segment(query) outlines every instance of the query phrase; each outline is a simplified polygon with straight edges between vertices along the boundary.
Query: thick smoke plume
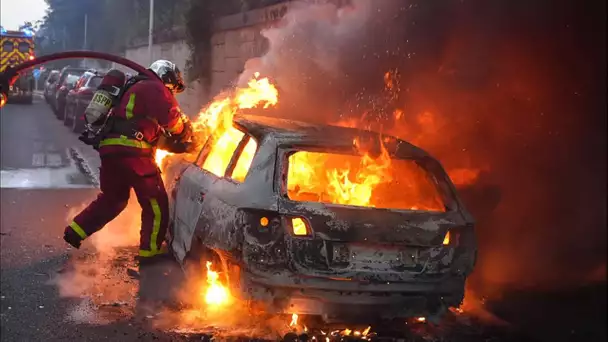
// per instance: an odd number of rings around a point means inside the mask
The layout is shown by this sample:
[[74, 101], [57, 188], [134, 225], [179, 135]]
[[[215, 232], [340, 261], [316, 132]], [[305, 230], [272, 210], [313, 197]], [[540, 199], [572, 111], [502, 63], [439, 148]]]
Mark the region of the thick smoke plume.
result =
[[262, 32], [269, 41], [269, 50], [264, 56], [249, 61], [239, 82], [245, 82], [256, 71], [275, 80], [280, 91], [279, 107], [272, 115], [302, 120], [329, 123], [340, 121], [387, 132], [420, 145], [440, 159], [461, 189], [465, 202], [478, 220], [479, 257], [478, 265], [469, 285], [483, 294], [519, 287], [536, 288], [563, 288], [594, 281], [605, 281], [606, 223], [606, 141], [605, 28], [601, 26], [604, 9], [574, 1], [485, 1], [479, 0], [371, 1], [361, 0], [339, 9], [333, 5], [306, 5], [292, 9], [278, 26]]

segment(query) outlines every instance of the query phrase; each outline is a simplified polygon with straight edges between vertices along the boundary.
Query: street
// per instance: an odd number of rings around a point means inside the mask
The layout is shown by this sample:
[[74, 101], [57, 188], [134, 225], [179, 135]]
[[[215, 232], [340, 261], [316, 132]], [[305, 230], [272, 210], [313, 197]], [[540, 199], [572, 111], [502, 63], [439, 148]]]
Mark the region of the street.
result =
[[[224, 317], [198, 322], [196, 309], [189, 306], [188, 299], [195, 298], [198, 292], [184, 292], [185, 284], [181, 269], [170, 260], [145, 274], [134, 276], [128, 270], [134, 268], [139, 225], [139, 208], [133, 196], [126, 211], [114, 222], [86, 242], [80, 250], [70, 249], [62, 239], [63, 229], [75, 214], [96, 196], [99, 159], [95, 151], [82, 143], [57, 119], [39, 96], [33, 105], [9, 105], [2, 108], [1, 119], [2, 154], [1, 229], [1, 341], [62, 341], [69, 340], [92, 341], [106, 340], [121, 341], [145, 340], [176, 341], [206, 340], [214, 333], [217, 341], [222, 336], [251, 340], [248, 336], [263, 336], [267, 340], [279, 340], [289, 328], [287, 318], [277, 318], [281, 327], [275, 330], [257, 329], [270, 318], [262, 316], [227, 322]], [[511, 322], [507, 323], [489, 314], [484, 318], [466, 313], [450, 314], [439, 327], [428, 324], [396, 329], [388, 326], [374, 326], [373, 331], [387, 330], [383, 336], [398, 336], [400, 341], [488, 341], [535, 341], [549, 339], [544, 332], [553, 331], [551, 339], [564, 337], [564, 333], [593, 340], [601, 334], [601, 317], [592, 322], [584, 320], [592, 310], [602, 312], [600, 307], [589, 306], [599, 303], [597, 294], [604, 290], [601, 286], [587, 297], [573, 296], [569, 305], [583, 308], [576, 324], [572, 318], [579, 314], [562, 315], [554, 309], [552, 315], [563, 322], [561, 330], [556, 328], [544, 316], [545, 308], [558, 305], [559, 301], [551, 297], [545, 305], [540, 298], [520, 295], [497, 306]], [[530, 302], [543, 304], [532, 308]]]
[[[149, 339], [172, 340], [177, 338], [158, 332], [148, 332], [142, 325], [119, 318], [110, 324], [98, 325], [92, 320], [87, 324], [75, 324], [71, 322], [87, 319], [87, 313], [81, 309], [83, 300], [78, 298], [64, 298], [72, 296], [58, 282], [62, 281], [62, 271], [67, 282], [71, 282], [72, 272], [66, 269], [66, 265], [77, 265], [79, 262], [67, 263], [71, 258], [82, 260], [81, 265], [90, 265], [93, 272], [102, 270], [88, 243], [79, 252], [68, 248], [62, 238], [64, 226], [78, 210], [96, 196], [95, 176], [84, 172], [89, 167], [97, 169], [99, 163], [96, 152], [78, 141], [77, 136], [72, 133], [57, 120], [42, 99], [38, 98], [33, 105], [9, 105], [1, 109], [2, 166], [1, 217], [1, 331], [2, 341], [36, 341], [44, 339], [50, 341], [80, 340], [84, 341]], [[133, 290], [137, 283], [128, 277], [123, 267], [118, 267], [122, 273], [111, 278]], [[126, 250], [125, 255], [134, 255], [134, 250]], [[132, 263], [132, 257], [126, 257], [125, 264]]]

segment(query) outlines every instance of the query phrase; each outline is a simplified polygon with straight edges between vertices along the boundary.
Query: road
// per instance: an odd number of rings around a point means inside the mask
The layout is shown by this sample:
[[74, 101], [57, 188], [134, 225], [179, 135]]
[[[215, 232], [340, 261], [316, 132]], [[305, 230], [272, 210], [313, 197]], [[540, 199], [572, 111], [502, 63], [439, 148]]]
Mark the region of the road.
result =
[[[40, 98], [32, 105], [9, 105], [1, 111], [1, 230], [0, 335], [2, 341], [63, 341], [68, 340], [91, 341], [131, 341], [135, 340], [188, 341], [207, 339], [211, 334], [244, 336], [240, 340], [251, 340], [248, 334], [260, 321], [250, 317], [236, 325], [220, 328], [228, 316], [212, 322], [184, 326], [185, 318], [197, 313], [187, 300], [197, 297], [197, 292], [183, 292], [186, 287], [181, 271], [174, 263], [168, 262], [139, 277], [132, 277], [127, 270], [135, 265], [132, 257], [136, 252], [139, 213], [136, 202], [130, 203], [124, 215], [79, 250], [68, 248], [62, 239], [63, 229], [75, 213], [97, 195], [96, 172], [100, 164], [96, 152], [80, 143], [74, 135], [56, 119]], [[538, 332], [522, 334], [512, 323], [509, 328], [484, 324], [466, 314], [450, 315], [443, 326], [420, 325], [396, 332], [392, 327], [374, 327], [379, 333], [384, 328], [389, 336], [399, 335], [401, 341], [539, 341], [525, 336], [543, 334]], [[565, 320], [561, 331], [540, 318], [547, 313], [540, 305], [532, 310], [530, 303], [535, 299], [527, 299], [508, 313], [509, 307], [503, 309], [508, 317], [521, 317], [520, 327], [527, 325], [526, 331], [530, 332], [544, 324], [543, 329], [554, 331], [559, 338], [565, 328], [572, 341], [582, 336], [589, 342], [602, 334], [602, 330], [585, 329], [585, 322], [581, 323], [583, 335], [576, 335]], [[573, 298], [572, 302], [596, 303], [590, 310], [599, 310], [598, 322], [604, 322], [605, 310], [597, 306], [597, 295], [585, 299]], [[271, 340], [280, 339], [288, 322], [288, 318], [275, 318], [284, 330], [264, 335]], [[522, 311], [535, 312], [526, 316], [521, 316]]]
[[[93, 199], [97, 194], [95, 174], [87, 174], [83, 169], [98, 169], [99, 162], [96, 152], [80, 143], [75, 135], [55, 119], [47, 105], [40, 98], [32, 105], [8, 105], [1, 109], [1, 210], [1, 269], [0, 334], [2, 341], [55, 341], [76, 340], [87, 341], [110, 340], [119, 341], [146, 340], [182, 340], [179, 336], [147, 328], [145, 322], [121, 317], [107, 324], [99, 325], [96, 318], [88, 317], [83, 298], [68, 298], [82, 293], [65, 293], [70, 290], [60, 284], [78, 280], [74, 267], [89, 267], [89, 271], [103, 271], [90, 243], [82, 250], [76, 251], [67, 247], [62, 238], [64, 228], [71, 214]], [[126, 293], [137, 288], [137, 282], [129, 278], [121, 267], [116, 267], [121, 273], [108, 278], [113, 282], [125, 284]], [[131, 264], [132, 260], [128, 256], [123, 264]], [[125, 250], [124, 254], [129, 256], [133, 251]], [[116, 285], [108, 282], [107, 287]]]

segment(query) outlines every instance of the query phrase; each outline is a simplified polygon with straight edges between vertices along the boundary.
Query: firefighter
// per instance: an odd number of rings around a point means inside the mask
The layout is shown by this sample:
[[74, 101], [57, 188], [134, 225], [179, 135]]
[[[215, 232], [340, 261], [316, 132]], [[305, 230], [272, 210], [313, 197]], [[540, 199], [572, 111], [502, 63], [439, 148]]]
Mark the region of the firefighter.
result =
[[181, 113], [174, 95], [184, 90], [184, 83], [180, 71], [173, 62], [165, 60], [158, 60], [149, 67], [162, 82], [143, 78], [123, 91], [117, 106], [113, 108], [110, 126], [99, 141], [98, 150], [101, 158], [100, 179], [100, 193], [96, 199], [78, 215], [73, 220], [65, 229], [64, 240], [75, 248], [79, 248], [82, 241], [101, 229], [120, 214], [126, 208], [130, 195], [130, 189], [134, 189], [139, 203], [142, 208], [139, 257], [140, 264], [155, 260], [167, 252], [167, 246], [163, 245], [168, 224], [169, 215], [168, 198], [161, 176], [161, 172], [155, 162], [154, 156], [159, 137], [164, 134], [184, 143], [190, 140], [192, 133], [192, 125], [186, 116]]

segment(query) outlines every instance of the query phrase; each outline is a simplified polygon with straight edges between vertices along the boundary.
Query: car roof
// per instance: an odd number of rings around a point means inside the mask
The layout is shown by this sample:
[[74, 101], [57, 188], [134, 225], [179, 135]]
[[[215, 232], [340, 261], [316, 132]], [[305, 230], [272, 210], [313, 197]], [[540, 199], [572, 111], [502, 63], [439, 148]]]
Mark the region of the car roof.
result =
[[85, 72], [90, 70], [91, 69], [77, 67], [73, 67], [67, 66], [68, 67], [64, 67], [61, 71], [62, 73], [66, 73], [75, 71], [80, 72]]
[[389, 153], [397, 156], [408, 157], [431, 157], [428, 153], [420, 148], [404, 140], [388, 135], [361, 129], [322, 124], [311, 123], [265, 116], [240, 114], [234, 116], [234, 123], [260, 141], [270, 137], [278, 141], [279, 146], [308, 146], [322, 148], [348, 148], [352, 149], [355, 138], [364, 141], [382, 141], [395, 148], [389, 148]]

